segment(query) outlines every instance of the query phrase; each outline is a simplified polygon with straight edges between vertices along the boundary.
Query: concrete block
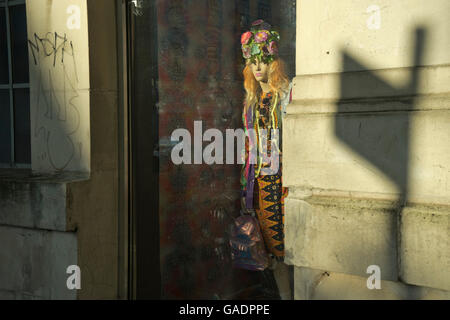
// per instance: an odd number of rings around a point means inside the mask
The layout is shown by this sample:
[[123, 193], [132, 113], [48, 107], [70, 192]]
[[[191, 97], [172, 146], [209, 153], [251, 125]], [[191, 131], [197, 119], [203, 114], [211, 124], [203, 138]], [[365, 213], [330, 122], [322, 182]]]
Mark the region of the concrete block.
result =
[[450, 239], [450, 210], [448, 206], [410, 204], [401, 211], [400, 226], [397, 226], [398, 211], [393, 201], [309, 196], [303, 200], [292, 197], [300, 194], [294, 189], [285, 201], [285, 227], [286, 263], [308, 268], [355, 275], [365, 276], [368, 265], [378, 265], [381, 269], [381, 279], [395, 281], [400, 280], [404, 283], [445, 290], [450, 290]]
[[[450, 204], [450, 164], [448, 160], [450, 149], [448, 142], [450, 135], [450, 110], [438, 110], [407, 112], [383, 112], [373, 113], [365, 112], [340, 114], [336, 115], [328, 111], [322, 113], [288, 114], [284, 120], [283, 143], [283, 182], [285, 186], [306, 187], [321, 189], [385, 194], [387, 196], [397, 196], [408, 189], [408, 199], [413, 202]], [[393, 102], [388, 105], [395, 107], [399, 102]], [[430, 100], [422, 106], [433, 105]], [[448, 104], [449, 98], [441, 100]]]
[[60, 231], [69, 231], [74, 229], [68, 229], [67, 208], [67, 185], [79, 181], [84, 181], [89, 178], [89, 174], [68, 172], [53, 174], [33, 174], [28, 170], [5, 170], [0, 173], [0, 224], [19, 227], [31, 228]]
[[364, 276], [369, 265], [378, 265], [381, 269], [381, 278], [387, 280], [397, 280], [397, 219], [392, 201], [381, 201], [315, 197], [304, 200], [292, 199], [290, 194], [285, 201], [286, 263], [309, 268]]
[[71, 265], [77, 265], [77, 242], [75, 233], [50, 231], [36, 230], [4, 226], [0, 226], [0, 262], [0, 296], [10, 299], [32, 298], [37, 299], [76, 299], [77, 294], [76, 290], [69, 290], [66, 285], [68, 274], [66, 274], [67, 267]]
[[401, 267], [400, 274], [402, 281], [407, 283], [441, 289], [450, 290], [450, 207], [440, 206], [418, 206], [406, 207], [402, 213], [401, 225], [400, 232], [401, 236], [400, 247], [401, 245], [400, 255]]
[[[450, 42], [447, 35], [450, 28], [450, 3], [446, 0], [433, 0], [432, 6], [420, 0], [402, 0], [398, 1], [380, 0], [375, 3], [369, 0], [354, 1], [350, 0], [337, 1], [333, 0], [298, 0], [297, 5], [297, 47], [302, 49], [296, 51], [296, 75], [304, 74], [333, 73], [342, 71], [360, 71], [362, 66], [355, 64], [345, 70], [342, 69], [341, 52], [346, 51], [351, 53], [366, 63], [368, 69], [376, 69], [406, 67], [415, 63], [411, 57], [415, 50], [414, 32], [416, 28], [423, 28], [427, 36], [424, 49], [425, 53], [422, 65], [436, 65], [449, 63]], [[407, 7], [409, 14], [401, 14]]]
[[425, 300], [429, 299], [438, 300], [446, 300], [450, 299], [450, 291], [439, 290], [425, 287], [406, 285], [400, 282], [396, 282], [381, 280], [381, 289], [369, 289], [367, 286], [367, 277], [362, 277], [351, 275], [326, 271], [295, 267], [294, 272], [294, 298], [297, 300]]
[[[287, 115], [283, 122], [283, 184], [288, 187], [297, 186], [336, 190], [345, 190], [367, 192], [395, 194], [399, 192], [399, 187], [380, 169], [364, 157], [358, 154], [358, 150], [366, 150], [368, 145], [372, 145], [371, 152], [372, 159], [384, 159], [384, 163], [393, 171], [404, 172], [400, 167], [403, 164], [390, 157], [388, 148], [382, 150], [383, 146], [388, 146], [387, 136], [379, 137], [380, 141], [375, 144], [377, 138], [373, 134], [378, 130], [389, 131], [393, 128], [400, 128], [406, 119], [405, 114], [373, 116], [369, 114], [355, 115], [350, 116], [342, 115], [340, 119], [345, 118], [346, 122], [345, 129], [349, 136], [353, 136], [358, 143], [354, 151], [341, 141], [336, 135], [336, 118], [331, 114], [316, 114], [312, 115], [291, 116]], [[404, 150], [405, 146], [401, 144], [404, 138], [404, 134], [394, 141], [396, 150]]]
[[65, 231], [66, 229], [66, 184], [52, 184], [27, 182], [7, 181], [0, 181], [0, 224], [14, 226], [20, 226], [30, 228]]

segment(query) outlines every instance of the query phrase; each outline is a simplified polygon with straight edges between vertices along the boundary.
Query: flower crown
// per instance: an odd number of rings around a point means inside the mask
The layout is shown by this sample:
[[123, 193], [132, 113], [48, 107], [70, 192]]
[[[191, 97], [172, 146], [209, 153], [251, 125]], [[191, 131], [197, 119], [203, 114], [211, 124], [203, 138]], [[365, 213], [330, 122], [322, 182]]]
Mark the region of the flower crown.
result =
[[271, 27], [270, 25], [262, 20], [256, 20], [252, 25], [251, 30], [242, 34], [241, 39], [241, 46], [244, 58], [249, 59], [253, 64], [258, 57], [263, 62], [267, 64], [273, 61], [278, 54], [278, 43], [280, 39], [279, 33], [275, 31], [270, 31]]

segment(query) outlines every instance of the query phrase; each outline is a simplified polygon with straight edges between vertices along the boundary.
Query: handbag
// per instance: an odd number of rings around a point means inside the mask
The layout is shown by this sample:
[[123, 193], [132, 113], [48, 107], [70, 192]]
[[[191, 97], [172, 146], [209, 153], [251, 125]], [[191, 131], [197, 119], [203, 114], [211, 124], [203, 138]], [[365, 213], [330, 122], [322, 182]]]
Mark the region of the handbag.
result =
[[269, 258], [265, 248], [264, 241], [261, 232], [259, 223], [256, 217], [249, 215], [243, 215], [241, 211], [241, 215], [235, 219], [233, 225], [229, 242], [231, 247], [232, 267], [255, 271], [262, 271], [268, 267], [269, 263]]

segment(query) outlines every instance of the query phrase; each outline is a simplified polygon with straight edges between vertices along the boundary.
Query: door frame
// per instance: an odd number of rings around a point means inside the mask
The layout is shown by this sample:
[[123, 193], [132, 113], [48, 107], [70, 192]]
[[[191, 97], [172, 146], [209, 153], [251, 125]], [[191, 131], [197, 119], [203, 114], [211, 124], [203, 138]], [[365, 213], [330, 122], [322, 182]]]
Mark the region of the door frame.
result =
[[[157, 82], [158, 78], [157, 43], [157, 27], [156, 4], [154, 0], [149, 0], [144, 8], [143, 16], [135, 15], [133, 8], [137, 1], [127, 0], [117, 0], [116, 5], [118, 25], [119, 102], [119, 160], [120, 164], [119, 179], [119, 204], [120, 208], [119, 223], [119, 285], [120, 297], [124, 299], [161, 299], [159, 201], [159, 159], [157, 155], [159, 135], [157, 105], [158, 99]], [[151, 30], [146, 43], [136, 43], [140, 31], [139, 26], [147, 22], [145, 30]], [[151, 74], [141, 74], [139, 66], [143, 57], [152, 65]], [[151, 83], [151, 91], [146, 87]]]

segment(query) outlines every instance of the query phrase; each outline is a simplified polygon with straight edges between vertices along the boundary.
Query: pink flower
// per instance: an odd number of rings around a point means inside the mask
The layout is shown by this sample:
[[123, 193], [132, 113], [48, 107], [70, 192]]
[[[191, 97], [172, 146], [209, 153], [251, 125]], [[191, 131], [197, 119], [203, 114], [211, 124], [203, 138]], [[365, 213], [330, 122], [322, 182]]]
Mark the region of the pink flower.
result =
[[252, 26], [256, 26], [262, 24], [264, 21], [261, 19], [259, 19], [255, 21], [252, 23]]
[[268, 50], [271, 55], [276, 54], [278, 53], [278, 49], [277, 45], [275, 41], [271, 41], [269, 44]]
[[248, 32], [243, 33], [241, 37], [241, 44], [247, 44], [252, 35], [252, 32], [248, 31]]
[[267, 40], [268, 36], [267, 32], [263, 31], [262, 31], [255, 33], [255, 42], [260, 43], [261, 43]]

